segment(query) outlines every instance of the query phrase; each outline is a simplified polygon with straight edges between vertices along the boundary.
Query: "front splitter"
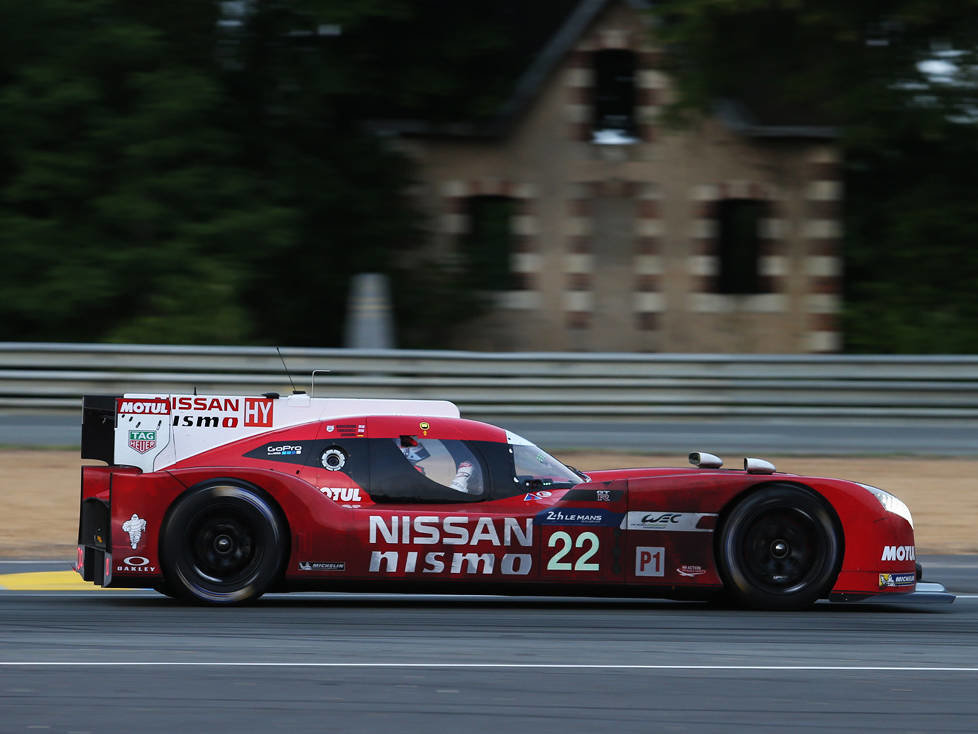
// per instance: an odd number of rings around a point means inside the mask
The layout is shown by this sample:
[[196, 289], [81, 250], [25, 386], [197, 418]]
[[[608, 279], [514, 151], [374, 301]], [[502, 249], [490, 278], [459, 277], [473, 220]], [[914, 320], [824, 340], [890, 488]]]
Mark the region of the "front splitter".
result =
[[931, 582], [917, 582], [914, 592], [902, 594], [895, 594], [891, 593], [866, 595], [841, 593], [832, 595], [829, 600], [837, 603], [886, 604], [952, 604], [957, 597], [952, 593], [948, 592], [942, 584]]

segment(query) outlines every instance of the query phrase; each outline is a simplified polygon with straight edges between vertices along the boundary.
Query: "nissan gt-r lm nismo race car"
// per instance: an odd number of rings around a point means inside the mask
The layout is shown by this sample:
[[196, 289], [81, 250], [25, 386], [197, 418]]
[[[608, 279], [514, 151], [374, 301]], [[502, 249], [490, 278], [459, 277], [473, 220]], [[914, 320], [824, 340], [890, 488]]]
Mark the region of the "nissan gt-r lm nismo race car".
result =
[[81, 456], [108, 464], [83, 466], [77, 568], [85, 579], [107, 587], [149, 587], [171, 596], [217, 604], [245, 602], [267, 591], [324, 590], [588, 595], [705, 598], [724, 595], [743, 605], [771, 609], [801, 609], [822, 598], [853, 600], [880, 595], [894, 598], [914, 592], [918, 576], [911, 514], [904, 503], [881, 489], [849, 481], [777, 473], [768, 462], [748, 458], [743, 469], [723, 469], [715, 455], [690, 454], [692, 466], [582, 472], [565, 465], [530, 442], [502, 428], [461, 418], [455, 405], [443, 401], [312, 398], [304, 394], [278, 397], [131, 394], [85, 397]]

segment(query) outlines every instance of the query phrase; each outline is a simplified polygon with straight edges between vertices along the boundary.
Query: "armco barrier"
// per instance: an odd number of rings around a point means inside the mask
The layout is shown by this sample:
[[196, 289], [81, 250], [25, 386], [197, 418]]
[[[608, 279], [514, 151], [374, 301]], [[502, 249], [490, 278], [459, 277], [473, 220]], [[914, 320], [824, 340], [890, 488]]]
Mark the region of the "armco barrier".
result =
[[[577, 353], [489, 353], [448, 351], [282, 348], [282, 353], [298, 389], [312, 391], [312, 370], [330, 370], [316, 376], [315, 396], [440, 398], [455, 401], [467, 416], [536, 415], [555, 417], [816, 416], [842, 418], [978, 418], [978, 356], [873, 356]], [[0, 343], [0, 410], [76, 409], [86, 393], [163, 392], [254, 394], [292, 390], [278, 354], [272, 347], [226, 347], [20, 343]]]

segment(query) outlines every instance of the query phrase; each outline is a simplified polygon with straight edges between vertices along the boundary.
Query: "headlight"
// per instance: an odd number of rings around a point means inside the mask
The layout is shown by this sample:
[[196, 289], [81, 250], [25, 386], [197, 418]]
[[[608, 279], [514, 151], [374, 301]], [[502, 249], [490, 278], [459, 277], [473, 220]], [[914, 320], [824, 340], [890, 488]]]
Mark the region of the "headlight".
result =
[[913, 527], [913, 520], [909, 509], [905, 503], [893, 495], [883, 490], [869, 485], [858, 484], [875, 496], [885, 510], [895, 514], [903, 518]]

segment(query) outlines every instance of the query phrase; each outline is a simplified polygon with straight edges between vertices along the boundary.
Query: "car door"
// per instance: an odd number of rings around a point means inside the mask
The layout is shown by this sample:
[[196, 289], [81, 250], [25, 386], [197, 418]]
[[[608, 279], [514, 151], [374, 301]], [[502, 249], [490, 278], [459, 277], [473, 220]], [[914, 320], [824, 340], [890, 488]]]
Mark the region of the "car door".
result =
[[538, 537], [541, 580], [550, 582], [589, 585], [621, 585], [624, 580], [623, 556], [625, 539], [622, 523], [626, 507], [626, 482], [620, 481], [578, 487], [553, 493], [554, 503], [537, 513], [535, 521]]
[[370, 431], [370, 472], [366, 492], [371, 501], [356, 508], [353, 533], [364, 562], [359, 571], [365, 578], [425, 582], [462, 581], [492, 583], [531, 580], [535, 578], [533, 508], [511, 498], [500, 498], [491, 490], [500, 477], [487, 456], [494, 452], [482, 442], [460, 439], [457, 431], [439, 430], [434, 420], [420, 425], [401, 425], [398, 430]]

